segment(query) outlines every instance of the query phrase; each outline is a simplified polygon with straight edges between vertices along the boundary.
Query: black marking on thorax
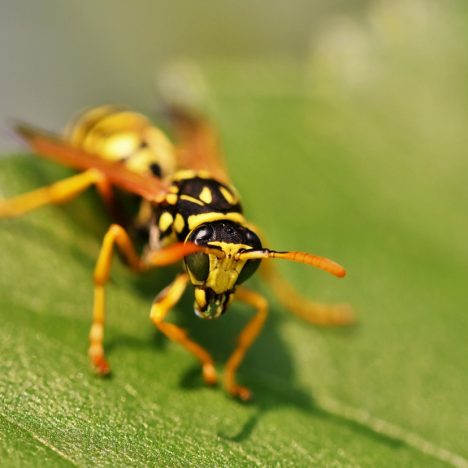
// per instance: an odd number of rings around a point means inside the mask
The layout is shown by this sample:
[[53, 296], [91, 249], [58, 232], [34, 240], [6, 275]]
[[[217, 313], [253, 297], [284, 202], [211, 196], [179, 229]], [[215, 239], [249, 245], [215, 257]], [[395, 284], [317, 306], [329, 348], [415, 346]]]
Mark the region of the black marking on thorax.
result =
[[179, 241], [184, 241], [190, 231], [188, 219], [191, 216], [212, 213], [218, 213], [222, 214], [231, 213], [242, 213], [242, 208], [237, 196], [229, 186], [218, 181], [216, 179], [196, 176], [174, 181], [170, 191], [165, 200], [156, 207], [156, 221], [160, 228], [160, 237], [162, 241], [173, 233]]

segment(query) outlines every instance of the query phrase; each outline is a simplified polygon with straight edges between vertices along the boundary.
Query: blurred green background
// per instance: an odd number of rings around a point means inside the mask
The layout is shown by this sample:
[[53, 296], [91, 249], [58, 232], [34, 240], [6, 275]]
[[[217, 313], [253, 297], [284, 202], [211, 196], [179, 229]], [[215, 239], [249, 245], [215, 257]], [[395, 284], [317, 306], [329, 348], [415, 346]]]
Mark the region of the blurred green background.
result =
[[[467, 466], [468, 408], [468, 301], [466, 291], [468, 258], [467, 179], [468, 68], [466, 3], [452, 1], [441, 3], [425, 0], [356, 2], [297, 1], [292, 5], [268, 2], [134, 2], [2, 2], [0, 21], [0, 110], [2, 123], [14, 116], [57, 131], [81, 107], [106, 102], [121, 103], [156, 116], [158, 82], [199, 99], [219, 128], [232, 178], [241, 193], [248, 216], [266, 232], [274, 248], [306, 250], [332, 257], [347, 266], [348, 275], [342, 282], [298, 265], [280, 264], [282, 271], [306, 296], [323, 301], [351, 302], [360, 316], [357, 327], [335, 330], [312, 327], [287, 314], [258, 278], [251, 283], [270, 298], [271, 318], [241, 369], [239, 379], [254, 389], [256, 400], [247, 406], [228, 399], [221, 389], [207, 389], [201, 384], [193, 358], [155, 333], [147, 317], [152, 297], [168, 282], [172, 272], [159, 273], [137, 280], [116, 260], [109, 290], [108, 351], [115, 376], [103, 382], [87, 372], [86, 343], [91, 303], [91, 273], [108, 220], [96, 197], [90, 193], [64, 208], [46, 208], [21, 219], [0, 222], [0, 347], [0, 457], [7, 465], [138, 465], [381, 466]], [[203, 323], [192, 317], [189, 294], [172, 316], [224, 362], [249, 311], [239, 306], [217, 323]], [[2, 159], [0, 166], [0, 195], [5, 198], [65, 177], [69, 171], [27, 156]], [[5, 156], [21, 152], [4, 124], [1, 142]]]
[[[183, 0], [167, 1], [139, 0], [135, 2], [113, 1], [72, 0], [65, 3], [58, 0], [46, 0], [40, 3], [32, 0], [1, 0], [0, 11], [0, 113], [3, 130], [5, 118], [25, 118], [59, 128], [82, 107], [105, 102], [122, 102], [147, 112], [154, 109], [154, 78], [167, 63], [183, 59], [196, 60], [219, 59], [231, 61], [250, 59], [254, 61], [286, 58], [303, 59], [309, 52], [310, 35], [322, 27], [324, 21], [337, 13], [348, 15], [361, 11], [366, 2], [362, 0], [350, 4], [346, 0], [320, 1], [297, 0], [292, 6], [286, 3], [245, 0], [230, 2], [212, 0], [197, 2]], [[7, 132], [3, 131], [1, 142], [4, 148]]]

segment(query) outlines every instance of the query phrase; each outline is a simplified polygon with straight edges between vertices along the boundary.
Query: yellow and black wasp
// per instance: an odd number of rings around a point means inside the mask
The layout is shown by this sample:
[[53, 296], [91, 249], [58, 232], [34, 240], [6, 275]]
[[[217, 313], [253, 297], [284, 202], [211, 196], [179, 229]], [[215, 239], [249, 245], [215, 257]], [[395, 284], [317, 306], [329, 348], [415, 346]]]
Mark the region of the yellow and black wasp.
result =
[[[24, 125], [18, 125], [17, 131], [39, 155], [80, 171], [77, 175], [12, 199], [0, 201], [0, 218], [15, 217], [47, 204], [65, 203], [94, 184], [116, 221], [120, 214], [115, 195], [117, 190], [140, 200], [136, 224], [144, 227], [146, 246], [139, 255], [131, 238], [128, 223], [121, 221], [112, 224], [104, 237], [94, 273], [94, 302], [89, 351], [91, 362], [97, 374], [108, 374], [110, 369], [104, 353], [105, 285], [109, 278], [114, 247], [118, 247], [129, 266], [137, 273], [183, 260], [183, 269], [176, 277], [155, 299], [151, 308], [150, 317], [156, 327], [169, 338], [181, 344], [201, 362], [204, 380], [209, 384], [216, 384], [217, 376], [213, 359], [205, 349], [187, 336], [186, 332], [166, 320], [167, 314], [179, 300], [190, 282], [193, 286], [195, 314], [204, 319], [216, 319], [224, 314], [234, 299], [252, 306], [256, 313], [241, 332], [235, 349], [226, 363], [224, 382], [227, 392], [243, 400], [251, 398], [250, 390], [236, 383], [236, 372], [246, 352], [258, 335], [267, 317], [267, 302], [262, 296], [242, 285], [259, 267], [262, 260], [279, 258], [314, 266], [342, 278], [346, 271], [338, 264], [325, 258], [302, 252], [280, 252], [264, 248], [257, 231], [244, 217], [238, 193], [229, 182], [218, 147], [216, 133], [206, 120], [193, 112], [173, 107], [169, 110], [179, 142], [175, 146], [161, 130], [140, 114], [113, 106], [103, 106], [86, 111], [71, 124], [62, 138]], [[313, 303], [303, 298], [268, 265], [262, 265], [264, 276], [285, 307], [310, 322], [321, 324], [346, 324], [352, 321], [352, 312], [348, 306], [329, 306]]]

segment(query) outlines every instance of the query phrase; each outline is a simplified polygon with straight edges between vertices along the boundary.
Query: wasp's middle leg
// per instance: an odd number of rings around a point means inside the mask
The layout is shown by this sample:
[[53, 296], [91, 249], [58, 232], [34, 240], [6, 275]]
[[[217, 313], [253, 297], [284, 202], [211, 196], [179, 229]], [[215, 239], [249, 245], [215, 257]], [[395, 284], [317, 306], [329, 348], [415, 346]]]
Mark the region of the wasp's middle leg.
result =
[[203, 376], [206, 383], [212, 385], [216, 383], [217, 377], [213, 359], [209, 353], [197, 343], [189, 339], [185, 331], [174, 324], [165, 322], [165, 318], [174, 305], [177, 303], [185, 290], [188, 282], [188, 276], [185, 272], [176, 277], [176, 279], [157, 296], [152, 305], [150, 316], [151, 319], [158, 329], [162, 331], [168, 338], [179, 343], [191, 353], [196, 356], [202, 365]]

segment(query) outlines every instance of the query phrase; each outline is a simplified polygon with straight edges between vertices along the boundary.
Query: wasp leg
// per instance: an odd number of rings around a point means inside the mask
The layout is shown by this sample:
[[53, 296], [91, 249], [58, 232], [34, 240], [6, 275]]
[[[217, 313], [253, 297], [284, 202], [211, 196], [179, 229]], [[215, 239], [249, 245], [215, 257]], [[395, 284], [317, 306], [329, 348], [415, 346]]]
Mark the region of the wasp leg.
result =
[[103, 178], [96, 186], [97, 191], [104, 204], [104, 206], [110, 218], [113, 223], [118, 224], [122, 226], [129, 226], [131, 221], [123, 206], [121, 202], [115, 195], [112, 184], [107, 178]]
[[158, 329], [164, 333], [168, 338], [179, 343], [191, 353], [196, 356], [202, 365], [203, 376], [206, 383], [210, 385], [216, 384], [217, 378], [213, 360], [210, 354], [198, 344], [188, 338], [186, 332], [177, 326], [171, 323], [166, 323], [164, 320], [168, 313], [179, 300], [186, 288], [188, 281], [188, 276], [185, 272], [176, 277], [176, 279], [157, 296], [153, 303], [150, 314], [151, 319]]
[[55, 183], [49, 186], [6, 200], [0, 201], [0, 218], [15, 217], [23, 214], [40, 207], [49, 204], [58, 204], [67, 202], [77, 196], [92, 185], [101, 186], [105, 180], [102, 174], [98, 170], [90, 169], [84, 172]]
[[299, 294], [294, 287], [289, 284], [280, 274], [272, 264], [263, 261], [260, 271], [262, 275], [276, 295], [283, 307], [302, 319], [318, 325], [349, 325], [355, 321], [354, 313], [351, 306], [347, 304], [324, 304], [312, 302]]
[[238, 337], [238, 343], [236, 348], [230, 357], [226, 365], [225, 374], [225, 389], [232, 395], [246, 401], [252, 397], [251, 392], [248, 388], [241, 386], [236, 383], [236, 372], [244, 357], [246, 352], [255, 340], [262, 328], [267, 317], [268, 307], [266, 299], [259, 294], [242, 287], [237, 290], [235, 298], [255, 308], [257, 313], [249, 322]]
[[105, 206], [105, 207], [112, 217], [112, 219], [116, 219], [118, 214], [117, 205], [116, 207], [116, 202], [110, 181], [103, 177], [101, 181], [96, 184], [96, 188]]
[[97, 373], [104, 375], [110, 373], [110, 368], [105, 357], [103, 345], [105, 313], [105, 294], [104, 287], [108, 280], [110, 274], [111, 262], [115, 244], [118, 246], [130, 268], [137, 273], [158, 266], [168, 265], [174, 263], [193, 251], [193, 245], [179, 243], [171, 245], [158, 251], [152, 252], [144, 258], [139, 257], [127, 232], [119, 225], [113, 223], [104, 237], [94, 273], [94, 296], [93, 319], [89, 337], [90, 342], [89, 353], [92, 365]]
[[103, 346], [105, 311], [105, 294], [104, 287], [109, 277], [114, 246], [115, 243], [122, 252], [128, 264], [134, 271], [139, 272], [144, 269], [143, 265], [139, 258], [127, 233], [120, 225], [112, 224], [104, 237], [100, 252], [94, 272], [94, 295], [93, 318], [92, 324], [89, 336], [90, 343], [89, 350], [89, 354], [93, 367], [97, 373], [104, 375], [110, 373], [110, 368], [105, 358]]

